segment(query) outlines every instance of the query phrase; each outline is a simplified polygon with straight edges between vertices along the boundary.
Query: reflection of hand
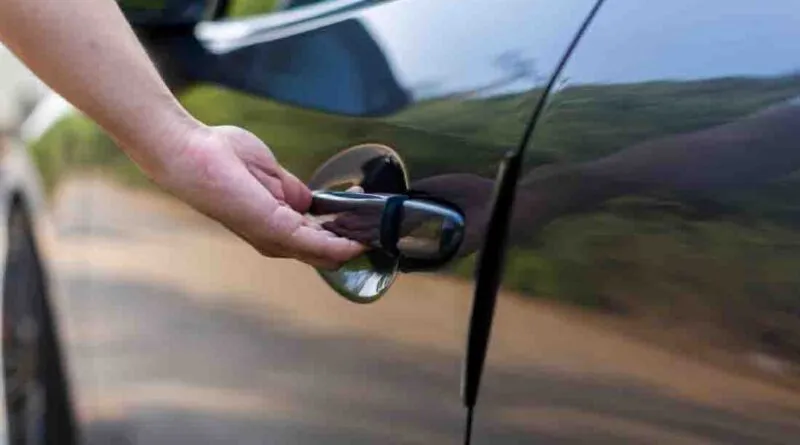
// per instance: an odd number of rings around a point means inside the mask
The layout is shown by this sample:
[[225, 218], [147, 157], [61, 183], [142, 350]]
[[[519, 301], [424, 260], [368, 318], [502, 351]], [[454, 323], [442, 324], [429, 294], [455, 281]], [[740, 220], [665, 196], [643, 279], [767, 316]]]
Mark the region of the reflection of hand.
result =
[[233, 127], [202, 128], [190, 132], [181, 146], [171, 152], [171, 159], [163, 160], [158, 173], [151, 174], [156, 182], [203, 213], [217, 220], [249, 243], [265, 256], [295, 258], [315, 266], [334, 267], [360, 253], [364, 248], [357, 243], [334, 235], [303, 215], [310, 205], [311, 193], [302, 182], [281, 167], [264, 143], [247, 131]]
[[[582, 184], [580, 173], [566, 168], [540, 167], [531, 172], [519, 182], [512, 211], [511, 230], [519, 234], [523, 232], [528, 236], [534, 236], [551, 221], [580, 203], [581, 190], [575, 184]], [[493, 198], [494, 180], [470, 174], [448, 174], [422, 179], [412, 184], [412, 189], [453, 204], [461, 210], [466, 220], [466, 231], [464, 241], [458, 252], [458, 256], [465, 256], [477, 250], [482, 243], [490, 215]]]
[[[383, 207], [361, 206], [337, 214], [333, 220], [326, 221], [322, 225], [323, 228], [342, 237], [354, 240], [366, 246], [378, 246], [380, 237], [380, 228], [383, 212]], [[347, 192], [354, 193], [364, 193], [364, 189], [358, 186], [348, 188]]]
[[456, 173], [436, 176], [422, 179], [413, 183], [411, 187], [413, 191], [428, 195], [437, 200], [452, 204], [463, 214], [466, 222], [465, 237], [459, 249], [458, 256], [465, 256], [477, 250], [480, 246], [490, 215], [494, 181], [474, 174], [461, 174]]
[[[465, 238], [459, 250], [459, 255], [466, 255], [475, 251], [479, 247], [488, 217], [493, 185], [493, 180], [470, 174], [448, 174], [421, 179], [411, 184], [412, 194], [419, 194], [421, 199], [426, 198], [454, 205], [464, 215], [466, 222]], [[350, 212], [344, 212], [331, 221], [324, 223], [323, 227], [341, 236], [355, 240], [367, 245], [375, 245], [378, 240], [382, 209], [363, 208]], [[403, 224], [403, 232], [411, 232], [420, 222], [405, 220]]]

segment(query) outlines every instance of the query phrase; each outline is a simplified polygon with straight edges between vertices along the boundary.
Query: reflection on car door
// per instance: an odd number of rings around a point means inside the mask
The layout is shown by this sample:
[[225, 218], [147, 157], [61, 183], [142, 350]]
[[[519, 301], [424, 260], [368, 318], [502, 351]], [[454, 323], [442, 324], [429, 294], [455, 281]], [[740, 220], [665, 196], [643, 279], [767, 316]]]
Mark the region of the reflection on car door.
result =
[[798, 281], [798, 166], [800, 62], [791, 42], [798, 38], [798, 10], [792, 2], [773, 2], [767, 6], [747, 2], [703, 3], [683, 1], [654, 4], [620, 0], [605, 2], [560, 75], [529, 144], [526, 172], [520, 182], [512, 225], [513, 241], [498, 311], [475, 437], [478, 443], [519, 443], [533, 439], [552, 443], [795, 443], [799, 436], [797, 378], [800, 345], [800, 299]]
[[506, 152], [518, 147], [525, 127], [557, 63], [595, 1], [587, 0], [565, 2], [506, 0], [501, 2], [401, 0], [282, 24], [280, 15], [204, 26], [193, 39], [176, 42], [169, 55], [207, 84], [186, 91], [182, 100], [199, 119], [211, 124], [239, 124], [265, 139], [283, 165], [306, 181], [318, 166], [348, 147], [373, 142], [393, 148], [404, 161], [412, 188], [474, 209], [475, 235], [450, 270], [401, 276], [380, 302], [362, 308], [340, 298], [307, 265], [263, 258], [229, 233], [146, 186], [133, 168], [99, 137], [86, 138], [87, 128], [58, 127], [34, 149], [44, 161], [53, 151], [66, 154], [55, 162], [45, 162], [63, 236], [63, 268], [75, 331], [74, 349], [83, 375], [76, 391], [84, 394], [87, 428], [91, 433], [111, 422], [142, 443], [224, 442], [235, 443], [430, 443], [459, 441], [463, 417], [457, 388], [471, 294], [472, 254], [480, 244], [480, 210], [487, 208], [496, 170]]

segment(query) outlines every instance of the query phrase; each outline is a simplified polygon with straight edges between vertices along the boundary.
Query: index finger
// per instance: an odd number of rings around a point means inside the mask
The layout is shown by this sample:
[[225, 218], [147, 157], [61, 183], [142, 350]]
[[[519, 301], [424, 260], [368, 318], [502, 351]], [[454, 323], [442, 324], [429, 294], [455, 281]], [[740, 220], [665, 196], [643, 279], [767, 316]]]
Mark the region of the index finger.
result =
[[299, 259], [312, 258], [336, 264], [340, 264], [356, 257], [365, 251], [366, 247], [355, 241], [340, 237], [326, 230], [311, 226], [300, 226], [286, 239], [281, 243], [291, 256]]

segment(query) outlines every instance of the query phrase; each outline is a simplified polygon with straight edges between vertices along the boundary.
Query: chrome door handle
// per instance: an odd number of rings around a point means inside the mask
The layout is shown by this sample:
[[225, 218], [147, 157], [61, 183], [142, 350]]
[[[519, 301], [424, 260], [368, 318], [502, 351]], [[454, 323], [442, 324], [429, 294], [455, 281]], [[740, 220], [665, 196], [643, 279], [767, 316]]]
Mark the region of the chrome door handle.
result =
[[384, 208], [388, 199], [393, 196], [399, 196], [391, 194], [360, 193], [333, 191], [320, 191], [312, 191], [312, 201], [310, 213], [316, 215], [332, 214], [368, 208], [373, 209], [380, 210]]
[[[455, 257], [465, 236], [465, 219], [457, 209], [444, 202], [438, 202], [435, 198], [409, 193], [408, 177], [404, 163], [392, 148], [377, 144], [363, 144], [340, 152], [321, 165], [311, 177], [308, 185], [313, 191], [310, 213], [326, 221], [324, 226], [338, 235], [354, 239], [370, 247], [364, 254], [347, 262], [336, 270], [318, 269], [319, 275], [339, 294], [350, 301], [362, 304], [375, 302], [388, 291], [399, 272], [437, 269]], [[356, 185], [369, 193], [331, 191], [348, 189]], [[348, 228], [347, 221], [357, 224]]]
[[310, 210], [311, 215], [327, 215], [334, 220], [345, 215], [351, 221], [357, 221], [360, 229], [369, 236], [360, 240], [398, 260], [399, 270], [405, 272], [436, 269], [446, 263], [456, 255], [464, 236], [465, 220], [459, 212], [446, 204], [399, 194], [385, 194], [326, 191], [314, 191], [312, 195], [312, 202]]

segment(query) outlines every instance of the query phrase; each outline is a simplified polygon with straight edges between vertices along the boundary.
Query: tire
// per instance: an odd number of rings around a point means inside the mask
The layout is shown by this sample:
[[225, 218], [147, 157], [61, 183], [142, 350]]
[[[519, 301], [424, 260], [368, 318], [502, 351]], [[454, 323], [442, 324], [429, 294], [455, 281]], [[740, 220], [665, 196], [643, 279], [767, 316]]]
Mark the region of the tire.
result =
[[4, 280], [2, 312], [3, 322], [3, 351], [5, 399], [8, 422], [7, 428], [10, 445], [38, 445], [61, 444], [72, 445], [76, 443], [74, 423], [66, 380], [53, 318], [47, 298], [47, 290], [29, 219], [22, 205], [15, 205], [11, 210], [8, 222], [8, 250]]

